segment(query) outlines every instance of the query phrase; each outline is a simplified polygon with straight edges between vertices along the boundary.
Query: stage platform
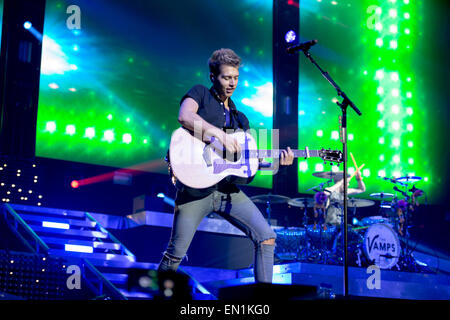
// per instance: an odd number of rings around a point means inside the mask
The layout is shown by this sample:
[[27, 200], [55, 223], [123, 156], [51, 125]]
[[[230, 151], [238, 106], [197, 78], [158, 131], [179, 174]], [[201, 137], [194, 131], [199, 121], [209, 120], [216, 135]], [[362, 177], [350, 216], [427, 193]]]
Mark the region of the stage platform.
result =
[[[11, 221], [18, 221], [24, 228], [24, 233], [33, 234], [35, 243], [51, 256], [82, 259], [81, 264], [90, 270], [113, 291], [118, 299], [152, 299], [152, 295], [127, 290], [130, 272], [134, 270], [141, 272], [156, 270], [162, 252], [159, 250], [166, 244], [172, 223], [173, 214], [164, 212], [146, 211], [126, 216], [116, 216], [97, 213], [11, 204], [2, 208]], [[212, 253], [205, 252], [193, 243], [193, 251], [199, 251], [197, 259], [183, 260], [179, 271], [189, 276], [196, 292], [193, 299], [202, 300], [217, 300], [221, 288], [254, 284], [251, 241], [246, 238], [243, 233], [221, 218], [212, 216], [203, 220], [198, 229], [200, 235], [199, 242], [207, 242], [204, 246], [213, 247]], [[364, 265], [360, 267], [348, 266], [348, 294], [355, 297], [418, 300], [450, 300], [450, 259], [443, 254], [435, 251], [419, 243], [414, 243], [412, 254], [421, 268], [420, 272], [380, 269], [378, 283], [374, 285], [371, 271]], [[283, 285], [313, 286], [319, 289], [324, 288], [336, 296], [342, 296], [344, 292], [344, 266], [337, 264], [329, 264], [306, 261], [276, 259], [273, 275], [273, 283]], [[214, 255], [226, 260], [230, 257], [239, 260], [247, 260], [244, 267], [211, 267], [204, 262]], [[81, 247], [92, 246], [93, 252], [76, 252], [59, 248], [67, 243], [79, 245]], [[152, 260], [132, 248], [136, 243], [148, 251], [153, 250], [156, 254]], [[284, 227], [276, 225], [275, 230]], [[92, 237], [99, 239], [92, 242]]]
[[[349, 294], [355, 296], [398, 299], [445, 300], [450, 299], [450, 261], [446, 255], [419, 243], [412, 242], [415, 248], [413, 254], [416, 259], [433, 270], [440, 270], [436, 273], [418, 273], [387, 270], [381, 270], [381, 281], [379, 289], [369, 289], [367, 285], [368, 274], [367, 268], [349, 267]], [[336, 294], [343, 294], [344, 287], [344, 266], [315, 263], [292, 262], [275, 265], [273, 282], [281, 284], [312, 285], [317, 286], [324, 284], [331, 287]], [[219, 287], [249, 283], [254, 281], [252, 268], [247, 268], [236, 270], [219, 269], [190, 266], [181, 267], [212, 292], [216, 293]], [[135, 228], [141, 226], [148, 226], [168, 228], [172, 226], [173, 214], [151, 211], [143, 211], [138, 213], [127, 216], [125, 220], [102, 215], [95, 215], [97, 220], [102, 221], [112, 228]], [[203, 219], [197, 231], [233, 236], [245, 236], [242, 232], [223, 219], [216, 217]], [[274, 230], [283, 229], [283, 226], [273, 226]]]

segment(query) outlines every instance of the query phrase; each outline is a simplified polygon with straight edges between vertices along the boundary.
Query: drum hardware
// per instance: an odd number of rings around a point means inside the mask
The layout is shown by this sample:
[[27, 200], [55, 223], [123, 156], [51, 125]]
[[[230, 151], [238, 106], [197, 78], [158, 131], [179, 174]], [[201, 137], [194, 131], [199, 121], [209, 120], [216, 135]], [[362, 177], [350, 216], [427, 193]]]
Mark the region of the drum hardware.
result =
[[402, 186], [406, 186], [408, 185], [402, 182], [403, 181], [398, 181], [394, 178], [382, 177], [378, 177], [384, 180], [389, 181], [392, 183], [397, 184]]
[[319, 263], [327, 263], [329, 259], [329, 256], [332, 251], [333, 240], [336, 233], [336, 226], [323, 226], [319, 225], [315, 227], [314, 225], [308, 225], [306, 228], [306, 233], [308, 242], [308, 246], [307, 257], [308, 261]]
[[[380, 200], [379, 209], [378, 214], [379, 212], [379, 216], [386, 216], [391, 218], [391, 220], [396, 217], [395, 208], [395, 204], [397, 200], [397, 198], [394, 194], [390, 193], [381, 192], [377, 193], [373, 193], [369, 196], [375, 199]], [[393, 223], [393, 220], [389, 222]]]
[[[375, 204], [375, 202], [371, 200], [354, 198], [349, 198], [347, 201], [347, 206], [350, 208], [366, 207], [371, 206]], [[343, 201], [332, 201], [333, 205], [338, 206], [343, 206]]]
[[[364, 254], [362, 249], [363, 241], [363, 231], [369, 227], [354, 227], [348, 226], [347, 230], [348, 240], [348, 258], [350, 263], [354, 266], [360, 267], [364, 264], [367, 264], [367, 260]], [[333, 242], [332, 255], [332, 261], [336, 264], [342, 264], [344, 259], [344, 238], [344, 232], [342, 227], [340, 227], [335, 238]]]
[[[375, 202], [371, 200], [363, 199], [351, 198], [347, 200], [347, 207], [352, 210], [347, 212], [349, 212], [348, 219], [352, 222], [350, 223], [355, 225], [359, 225], [360, 223], [357, 218], [357, 214], [356, 212], [357, 208], [366, 207], [372, 206], [375, 205]], [[343, 201], [334, 201], [329, 205], [334, 205], [334, 206], [342, 208], [343, 206]], [[341, 211], [341, 215], [342, 217], [342, 213]]]
[[[405, 245], [402, 248], [397, 266], [399, 269], [411, 269], [416, 272], [420, 268], [412, 255], [413, 248], [410, 248], [409, 239], [410, 235], [409, 230], [412, 227], [411, 222], [411, 215], [415, 205], [416, 205], [416, 198], [421, 196], [425, 193], [416, 187], [415, 183], [422, 180], [422, 178], [418, 176], [402, 176], [404, 177], [392, 178], [382, 178], [394, 184], [393, 189], [396, 193], [391, 202], [381, 200], [380, 209], [383, 208], [385, 216], [390, 220], [390, 225], [394, 228], [399, 237]], [[402, 197], [405, 199], [398, 199], [397, 194]]]
[[[319, 263], [326, 263], [328, 258], [328, 253], [331, 248], [333, 234], [335, 227], [322, 227], [322, 225], [314, 225], [308, 224], [307, 209], [315, 206], [315, 198], [301, 197], [288, 200], [288, 205], [302, 209], [303, 216], [302, 221], [303, 228], [307, 232], [302, 233], [303, 241], [300, 241], [305, 245], [300, 247], [298, 258]], [[277, 239], [277, 246], [281, 245], [280, 244]]]
[[409, 198], [409, 194], [408, 196], [407, 192], [400, 190], [398, 187], [394, 186], [393, 189], [394, 190], [398, 192], [406, 198], [410, 199]]
[[306, 257], [307, 243], [306, 232], [305, 228], [289, 227], [291, 228], [285, 228], [274, 230], [277, 235], [277, 245], [275, 248], [275, 254], [279, 259], [284, 260], [304, 260]]
[[255, 203], [269, 203], [273, 204], [286, 203], [290, 200], [290, 198], [285, 196], [280, 195], [276, 195], [269, 193], [269, 194], [253, 196], [249, 198]]
[[370, 194], [370, 197], [374, 198], [379, 200], [390, 199], [394, 197], [394, 194], [390, 193], [387, 193], [381, 192], [379, 193], [374, 193]]
[[362, 254], [361, 250], [358, 248], [356, 251], [357, 259], [356, 263], [360, 268], [362, 265], [361, 256]]
[[384, 201], [382, 202], [380, 202], [380, 208], [387, 209], [392, 209], [392, 202]]
[[[330, 182], [333, 180], [337, 181], [343, 179], [343, 172], [341, 171], [318, 171], [320, 172], [315, 172], [314, 171], [313, 176], [320, 178], [323, 178], [331, 180]], [[348, 174], [347, 173], [347, 177], [349, 177], [352, 175]]]
[[415, 183], [421, 180], [422, 178], [418, 176], [403, 176], [405, 177], [400, 177], [395, 179], [396, 182], [399, 182], [404, 184]]
[[[383, 214], [364, 218], [354, 226], [348, 225], [348, 260], [352, 265], [360, 267], [374, 264], [383, 269], [413, 270], [420, 270], [421, 266], [415, 261], [408, 244], [409, 235], [407, 231], [401, 239], [404, 245], [401, 245], [396, 229], [398, 225], [397, 211], [400, 201], [395, 193], [378, 192], [370, 194], [371, 199], [380, 200], [380, 214], [384, 210]], [[344, 250], [342, 242], [344, 234], [342, 224], [338, 226], [327, 225], [323, 226], [319, 223], [316, 228], [308, 222], [307, 210], [315, 205], [314, 197], [291, 198], [278, 195], [267, 194], [250, 198], [256, 203], [265, 203], [267, 207], [267, 212], [270, 219], [271, 204], [280, 203], [286, 203], [290, 206], [299, 208], [303, 213], [302, 227], [276, 229], [277, 237], [276, 257], [285, 260], [307, 261], [315, 263], [342, 264]], [[403, 177], [397, 181], [388, 180], [394, 184], [394, 191], [407, 199], [410, 199], [409, 192], [415, 192], [419, 190], [412, 184], [420, 179], [416, 178], [410, 179]], [[375, 201], [364, 199], [349, 198], [346, 205], [352, 209], [354, 216], [357, 208], [375, 205]], [[327, 173], [316, 173], [317, 177], [330, 178], [343, 178], [335, 173], [325, 172]], [[322, 192], [327, 181], [309, 189], [318, 192]], [[404, 211], [405, 221], [404, 229], [407, 230], [413, 226], [407, 225], [410, 213]], [[344, 201], [333, 201], [332, 205], [342, 208]], [[405, 191], [400, 190], [400, 186], [405, 187]]]
[[395, 227], [390, 223], [392, 222], [388, 219], [381, 216], [370, 216], [362, 219], [361, 218], [361, 222], [362, 226], [370, 227], [371, 225], [378, 224], [386, 224], [392, 226], [390, 227]]
[[[400, 200], [396, 199], [395, 204], [393, 207], [395, 212], [395, 217], [397, 230], [400, 234], [405, 229], [405, 239], [406, 237], [404, 252], [404, 257], [410, 256], [409, 243], [409, 231], [410, 226], [411, 204], [411, 199], [415, 205], [415, 197], [420, 197], [423, 193], [423, 191], [415, 187], [415, 183], [423, 179], [422, 177], [416, 176], [404, 176], [395, 179], [395, 183], [400, 185], [404, 187], [404, 191], [399, 189], [396, 185], [393, 189], [402, 195], [406, 200]], [[411, 188], [408, 190], [409, 186]]]
[[333, 181], [332, 180], [328, 180], [327, 182], [320, 183], [319, 185], [312, 187], [311, 188], [306, 190], [307, 191], [311, 191], [311, 190], [317, 193], [318, 192], [323, 192], [323, 190], [325, 189], [324, 186], [326, 183], [328, 188], [329, 184]]
[[390, 269], [396, 265], [397, 265], [401, 252], [401, 248], [399, 239], [396, 233], [389, 225], [382, 223], [370, 225], [364, 236], [363, 249], [369, 261], [373, 261], [376, 265], [382, 269]]
[[304, 209], [302, 210], [303, 212], [302, 225], [305, 226], [308, 224], [307, 209], [309, 207], [313, 207], [314, 205], [314, 199], [310, 198], [303, 197], [301, 198], [295, 198], [291, 199], [288, 201], [288, 205], [291, 206], [298, 207]]
[[271, 204], [275, 204], [286, 203], [290, 200], [290, 198], [285, 196], [279, 195], [274, 195], [270, 193], [269, 194], [263, 195], [259, 195], [250, 197], [251, 200], [255, 203], [265, 203], [266, 205], [266, 210], [267, 218], [269, 225], [271, 224], [270, 219], [271, 221], [271, 212], [272, 214]]
[[289, 206], [302, 207], [300, 208], [313, 207], [314, 205], [314, 199], [312, 198], [300, 197], [302, 198], [295, 198], [291, 199], [287, 202]]
[[353, 227], [352, 230], [355, 231], [366, 229], [370, 226], [360, 226], [358, 227]]

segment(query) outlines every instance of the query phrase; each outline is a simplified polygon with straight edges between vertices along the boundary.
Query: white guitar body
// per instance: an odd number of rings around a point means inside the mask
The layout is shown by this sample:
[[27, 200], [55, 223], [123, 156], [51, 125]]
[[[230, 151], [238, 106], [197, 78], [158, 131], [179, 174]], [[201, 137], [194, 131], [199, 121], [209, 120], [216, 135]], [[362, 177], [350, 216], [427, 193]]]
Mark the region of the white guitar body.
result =
[[[193, 135], [187, 130], [183, 128], [179, 128], [172, 133], [169, 152], [169, 161], [172, 172], [176, 179], [185, 185], [193, 188], [200, 189], [206, 188], [216, 184], [225, 178], [230, 182], [241, 184], [249, 183], [253, 178], [259, 168], [259, 158], [278, 158], [283, 150], [258, 150], [255, 139], [248, 132], [238, 131], [229, 135], [236, 139], [240, 145], [242, 151], [238, 154], [229, 154], [225, 152], [225, 149], [219, 141], [212, 138], [211, 143], [204, 143], [200, 138]], [[310, 157], [319, 157], [326, 161], [341, 163], [343, 158], [342, 152], [337, 150], [309, 150], [306, 146], [305, 150], [292, 150], [294, 157], [301, 157], [306, 159]]]
[[257, 145], [255, 140], [250, 134], [239, 131], [231, 134], [238, 142], [241, 146], [242, 152], [237, 160], [233, 159], [232, 155], [227, 155], [224, 159], [224, 148], [217, 140], [213, 141], [208, 145], [183, 128], [178, 128], [172, 135], [169, 152], [170, 162], [171, 167], [176, 178], [182, 183], [190, 187], [200, 189], [209, 187], [228, 177], [233, 181], [239, 183], [247, 183], [253, 178], [257, 171], [259, 166], [259, 161], [257, 157], [246, 156], [246, 150], [257, 150]]

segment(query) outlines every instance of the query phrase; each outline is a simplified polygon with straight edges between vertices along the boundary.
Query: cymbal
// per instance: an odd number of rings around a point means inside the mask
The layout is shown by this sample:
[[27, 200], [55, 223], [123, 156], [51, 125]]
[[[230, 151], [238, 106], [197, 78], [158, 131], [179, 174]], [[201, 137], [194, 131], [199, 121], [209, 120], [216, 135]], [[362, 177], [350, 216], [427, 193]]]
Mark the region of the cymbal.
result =
[[313, 207], [314, 205], [314, 199], [312, 198], [294, 198], [288, 201], [288, 205], [294, 206], [297, 207], [303, 207], [301, 208], [308, 207]]
[[288, 197], [280, 195], [266, 194], [264, 195], [259, 195], [250, 197], [251, 200], [255, 203], [268, 203], [268, 202], [273, 204], [276, 203], [285, 203], [289, 201], [291, 199]]
[[394, 194], [381, 192], [379, 193], [374, 193], [370, 194], [370, 197], [378, 199], [382, 199], [381, 200], [386, 198], [390, 198], [394, 197]]
[[[337, 172], [327, 171], [321, 171], [323, 172], [318, 171], [320, 172], [315, 172], [314, 171], [313, 176], [320, 178], [333, 179], [338, 180], [343, 179], [343, 172], [341, 171]], [[347, 176], [350, 177], [350, 175]]]
[[422, 178], [418, 176], [403, 176], [405, 177], [400, 177], [395, 180], [397, 181], [407, 183], [414, 183], [421, 180]]
[[[356, 207], [366, 207], [371, 206], [375, 204], [375, 202], [371, 200], [361, 199], [351, 198], [353, 199], [348, 199], [347, 203], [347, 207], [351, 208]], [[338, 203], [339, 205], [343, 205], [343, 202], [341, 201], [337, 201], [339, 202], [333, 201], [335, 202], [331, 202], [335, 204]]]
[[348, 207], [366, 207], [374, 205], [375, 203], [374, 201], [365, 199], [349, 199], [348, 202]]

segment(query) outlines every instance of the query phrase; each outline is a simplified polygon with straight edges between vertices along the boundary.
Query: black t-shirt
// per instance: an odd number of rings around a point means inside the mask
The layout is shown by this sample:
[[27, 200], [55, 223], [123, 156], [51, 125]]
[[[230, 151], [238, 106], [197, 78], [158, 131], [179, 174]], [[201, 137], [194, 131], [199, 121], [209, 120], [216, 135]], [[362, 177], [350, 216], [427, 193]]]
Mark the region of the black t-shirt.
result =
[[[189, 90], [183, 97], [180, 102], [180, 105], [188, 97], [192, 98], [198, 103], [199, 107], [197, 113], [200, 116], [206, 121], [219, 128], [228, 129], [241, 129], [245, 131], [249, 129], [249, 122], [246, 116], [241, 112], [237, 110], [233, 101], [229, 97], [228, 104], [230, 110], [228, 118], [226, 109], [213, 88], [209, 89], [202, 85], [196, 85]], [[177, 183], [182, 186], [178, 188], [175, 202], [178, 205], [191, 201], [200, 199], [207, 196], [216, 190], [226, 193], [232, 193], [239, 192], [239, 188], [234, 184], [225, 179], [215, 185], [204, 189], [196, 189]]]

